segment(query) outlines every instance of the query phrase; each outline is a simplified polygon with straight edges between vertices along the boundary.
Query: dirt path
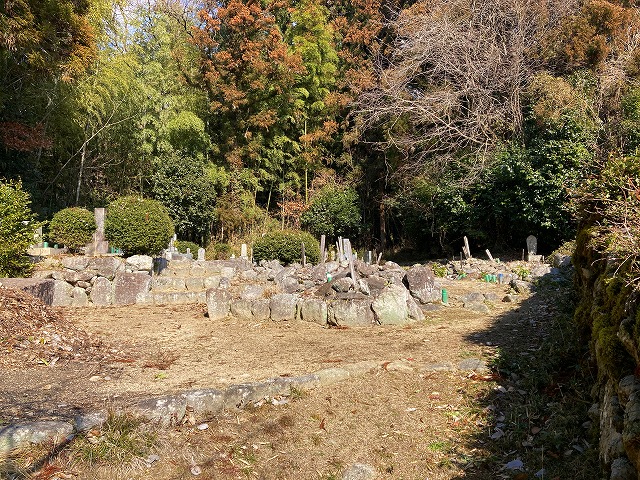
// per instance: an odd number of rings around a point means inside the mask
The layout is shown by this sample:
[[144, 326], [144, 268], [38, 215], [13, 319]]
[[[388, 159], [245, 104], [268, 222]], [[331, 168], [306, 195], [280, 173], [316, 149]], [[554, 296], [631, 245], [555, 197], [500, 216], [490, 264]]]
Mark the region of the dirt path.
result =
[[[4, 422], [20, 418], [59, 418], [138, 396], [148, 396], [190, 389], [223, 387], [229, 384], [310, 373], [331, 366], [368, 360], [387, 361], [410, 358], [417, 365], [451, 362], [456, 363], [462, 358], [472, 356], [481, 357], [490, 352], [464, 338], [468, 333], [481, 330], [514, 304], [497, 303], [489, 315], [476, 313], [454, 306], [427, 313], [427, 322], [410, 326], [334, 329], [305, 322], [248, 322], [233, 320], [211, 321], [205, 316], [206, 306], [143, 306], [65, 309], [62, 313], [79, 327], [107, 345], [112, 358], [61, 362], [50, 368], [44, 365], [3, 371], [0, 380], [0, 410]], [[456, 305], [455, 297], [470, 290], [503, 293], [504, 288], [476, 282], [461, 282], [451, 287], [452, 305]]]
[[87, 469], [69, 460], [65, 471], [74, 478], [150, 478], [167, 479], [192, 478], [191, 467], [196, 464], [203, 472], [198, 478], [337, 479], [345, 467], [361, 461], [374, 467], [384, 478], [413, 479], [502, 478], [493, 471], [483, 472], [482, 458], [489, 456], [481, 442], [471, 441], [479, 433], [488, 438], [496, 421], [485, 400], [496, 386], [491, 376], [457, 370], [441, 371], [428, 366], [447, 363], [455, 365], [470, 357], [490, 361], [503, 341], [535, 342], [536, 321], [545, 317], [541, 306], [496, 301], [485, 314], [463, 309], [459, 297], [468, 292], [494, 292], [501, 300], [506, 287], [467, 280], [448, 285], [451, 306], [427, 313], [427, 321], [409, 326], [333, 329], [303, 322], [279, 323], [269, 322], [209, 321], [202, 306], [67, 309], [64, 313], [83, 329], [107, 343], [116, 360], [59, 364], [2, 372], [0, 378], [0, 411], [5, 422], [17, 418], [66, 418], [75, 411], [88, 411], [140, 397], [199, 388], [211, 388], [286, 375], [300, 375], [333, 366], [367, 360], [386, 361], [405, 359], [416, 368], [407, 371], [377, 370], [361, 377], [299, 395], [280, 407], [266, 404], [258, 408], [211, 417], [206, 430], [185, 426], [162, 432], [157, 452], [161, 460], [152, 466], [115, 465]]

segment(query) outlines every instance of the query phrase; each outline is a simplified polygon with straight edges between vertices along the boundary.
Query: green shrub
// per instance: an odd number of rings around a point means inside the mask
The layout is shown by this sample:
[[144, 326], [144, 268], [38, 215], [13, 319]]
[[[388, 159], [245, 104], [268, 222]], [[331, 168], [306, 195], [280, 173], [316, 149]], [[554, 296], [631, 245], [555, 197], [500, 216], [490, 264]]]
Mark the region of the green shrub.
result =
[[211, 242], [205, 251], [205, 260], [222, 260], [227, 259], [231, 256], [233, 252], [233, 248], [230, 244], [222, 242], [216, 243]]
[[181, 241], [175, 241], [174, 244], [179, 253], [187, 254], [187, 249], [190, 249], [190, 252], [195, 256], [197, 256], [198, 249], [202, 247], [193, 242], [179, 240]]
[[4, 181], [0, 180], [0, 277], [19, 277], [26, 276], [30, 273], [32, 264], [26, 252], [34, 237], [34, 232], [39, 225], [35, 221], [35, 215], [31, 212], [29, 194], [22, 190], [21, 182]]
[[96, 228], [94, 214], [88, 210], [83, 208], [73, 207], [61, 210], [56, 213], [49, 224], [49, 229], [50, 237], [56, 242], [64, 245], [71, 250], [77, 250], [91, 241], [94, 232]]
[[285, 263], [291, 263], [302, 260], [301, 246], [304, 242], [307, 261], [315, 264], [319, 258], [319, 243], [310, 233], [306, 232], [289, 230], [291, 231], [275, 231], [266, 234], [255, 242], [253, 246], [253, 256], [255, 261], [277, 259]]
[[330, 237], [358, 235], [361, 224], [361, 217], [358, 204], [359, 200], [357, 192], [350, 188], [346, 188], [333, 185], [328, 185], [315, 194], [311, 202], [309, 209], [302, 214], [301, 219], [302, 225], [311, 232], [318, 236], [324, 234]]
[[105, 224], [105, 235], [113, 247], [121, 249], [127, 255], [141, 254], [156, 255], [168, 246], [170, 239], [174, 233], [174, 225], [165, 207], [159, 201], [130, 196], [118, 198], [108, 206]]

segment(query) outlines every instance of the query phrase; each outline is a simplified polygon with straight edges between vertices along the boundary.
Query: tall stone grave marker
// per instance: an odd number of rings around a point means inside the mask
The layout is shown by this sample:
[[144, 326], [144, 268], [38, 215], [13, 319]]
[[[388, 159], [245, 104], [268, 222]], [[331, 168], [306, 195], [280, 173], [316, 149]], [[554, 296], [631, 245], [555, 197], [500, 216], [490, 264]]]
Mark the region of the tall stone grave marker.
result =
[[528, 254], [527, 259], [530, 262], [542, 262], [542, 256], [537, 254], [537, 237], [531, 235], [526, 238], [527, 250]]
[[106, 254], [109, 250], [108, 241], [106, 240], [104, 230], [105, 224], [106, 208], [94, 208], [94, 216], [96, 224], [96, 230], [93, 235], [92, 241], [86, 248], [86, 255], [92, 256]]

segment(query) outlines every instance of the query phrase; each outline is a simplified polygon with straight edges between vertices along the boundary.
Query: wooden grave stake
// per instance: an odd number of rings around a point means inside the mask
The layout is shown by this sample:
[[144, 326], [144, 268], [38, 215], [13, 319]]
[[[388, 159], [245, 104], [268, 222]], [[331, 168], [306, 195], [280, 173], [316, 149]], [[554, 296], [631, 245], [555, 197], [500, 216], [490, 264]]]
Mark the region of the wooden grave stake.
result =
[[468, 259], [472, 258], [470, 251], [470, 249], [468, 239], [465, 235], [463, 238], [464, 242], [464, 246], [463, 251]]
[[349, 239], [344, 239], [343, 242], [344, 242], [345, 254], [349, 263], [349, 267], [352, 280], [354, 287], [354, 289], [357, 281], [355, 274], [355, 271], [352, 251], [351, 246]]
[[305, 247], [304, 243], [301, 243], [302, 261], [302, 266], [305, 267], [306, 267], [306, 258]]
[[326, 258], [325, 253], [325, 248], [326, 236], [323, 234], [320, 239], [320, 261], [321, 263], [325, 263]]
[[490, 249], [486, 249], [485, 251], [488, 257], [491, 262], [495, 262], [494, 259], [491, 254], [489, 250]]

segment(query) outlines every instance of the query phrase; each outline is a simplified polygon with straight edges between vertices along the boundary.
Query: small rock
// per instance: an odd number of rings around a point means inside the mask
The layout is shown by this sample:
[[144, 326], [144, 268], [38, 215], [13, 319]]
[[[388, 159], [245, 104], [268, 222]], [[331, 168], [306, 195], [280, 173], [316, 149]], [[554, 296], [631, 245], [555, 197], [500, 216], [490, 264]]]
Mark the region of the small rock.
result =
[[368, 283], [360, 279], [358, 282], [359, 291], [364, 294], [366, 295], [370, 295], [371, 293]]
[[345, 293], [349, 291], [353, 286], [353, 280], [349, 277], [345, 277], [334, 280], [331, 285], [334, 290], [339, 293]]
[[477, 292], [472, 292], [474, 293], [469, 293], [462, 296], [461, 299], [465, 304], [469, 304], [480, 303], [484, 301], [485, 297], [483, 293]]
[[96, 382], [101, 380], [101, 377], [96, 375], [92, 376], [89, 379], [90, 382]]
[[523, 294], [527, 294], [531, 293], [533, 289], [533, 285], [529, 282], [520, 280], [513, 279], [515, 280], [511, 280], [510, 285], [515, 291], [517, 293]]
[[462, 361], [459, 365], [459, 369], [465, 371], [483, 371], [487, 370], [486, 364], [483, 360], [476, 358], [469, 358]]
[[488, 313], [490, 308], [486, 305], [482, 303], [465, 303], [463, 306], [464, 308], [475, 312], [482, 313]]
[[510, 470], [523, 470], [524, 466], [524, 465], [520, 458], [511, 461], [507, 463], [504, 467], [505, 469]]
[[377, 474], [375, 470], [372, 466], [365, 464], [361, 464], [357, 463], [349, 467], [344, 471], [342, 476], [342, 480], [372, 480], [376, 478]]
[[508, 294], [503, 297], [502, 302], [509, 303], [515, 302], [515, 297], [512, 295], [511, 295]]
[[190, 470], [192, 475], [197, 476], [198, 476], [202, 473], [202, 469], [197, 465], [193, 465]]
[[145, 460], [145, 464], [146, 462], [147, 466], [152, 466], [152, 465], [160, 460], [160, 458], [159, 456], [155, 454], [150, 454]]
[[209, 428], [209, 425], [206, 423], [202, 423], [196, 426], [198, 427], [195, 427], [199, 430], [205, 430]]
[[484, 296], [485, 300], [491, 302], [497, 302], [499, 298], [497, 294], [492, 292], [488, 293], [485, 293]]

